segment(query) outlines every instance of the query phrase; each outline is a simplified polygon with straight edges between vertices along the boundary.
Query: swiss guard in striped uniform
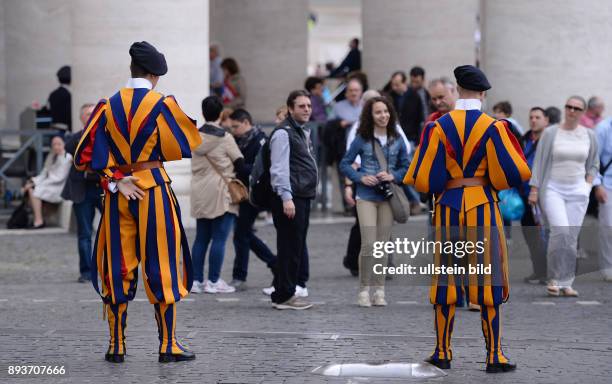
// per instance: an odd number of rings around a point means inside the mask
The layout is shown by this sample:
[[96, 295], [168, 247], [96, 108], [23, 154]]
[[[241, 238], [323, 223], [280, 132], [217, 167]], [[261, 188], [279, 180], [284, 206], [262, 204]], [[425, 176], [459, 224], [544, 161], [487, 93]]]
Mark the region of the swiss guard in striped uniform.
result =
[[[167, 72], [166, 57], [145, 41], [134, 43], [130, 49], [132, 77], [126, 86], [109, 98], [101, 100], [94, 109], [75, 154], [75, 164], [78, 169], [98, 172], [103, 176], [105, 187], [104, 208], [95, 243], [92, 282], [103, 300], [110, 330], [110, 345], [105, 357], [110, 362], [124, 362], [128, 302], [135, 298], [139, 263], [142, 268], [143, 283], [148, 299], [154, 306], [159, 335], [159, 362], [168, 362], [194, 359], [195, 355], [184, 348], [175, 338], [176, 314], [176, 303], [188, 294], [192, 285], [192, 268], [188, 245], [182, 225], [179, 205], [170, 185], [170, 181], [162, 162], [191, 157], [191, 150], [201, 143], [195, 122], [182, 111], [173, 96], [165, 96], [152, 90], [161, 76]], [[99, 273], [101, 286], [97, 285]]]
[[[444, 115], [424, 128], [419, 146], [404, 180], [405, 184], [413, 184], [418, 192], [436, 194], [433, 218], [436, 244], [456, 244], [454, 251], [435, 246], [434, 259], [436, 266], [446, 267], [464, 266], [467, 275], [441, 274], [434, 275], [430, 290], [430, 300], [434, 307], [434, 324], [437, 338], [434, 352], [427, 361], [443, 369], [450, 369], [452, 357], [451, 341], [456, 303], [463, 300], [461, 285], [462, 280], [468, 281], [469, 302], [479, 304], [481, 309], [481, 323], [487, 351], [486, 372], [506, 372], [517, 368], [503, 353], [501, 343], [501, 304], [507, 300], [509, 295], [508, 272], [508, 257], [502, 217], [497, 202], [497, 191], [518, 186], [530, 178], [530, 171], [523, 155], [520, 145], [511, 132], [508, 121], [497, 121], [481, 111], [481, 102], [490, 86], [483, 72], [475, 67], [467, 65], [454, 69], [460, 97], [454, 110]], [[469, 273], [469, 267], [490, 266], [490, 273]], [[463, 242], [465, 252], [459, 253], [459, 242]]]

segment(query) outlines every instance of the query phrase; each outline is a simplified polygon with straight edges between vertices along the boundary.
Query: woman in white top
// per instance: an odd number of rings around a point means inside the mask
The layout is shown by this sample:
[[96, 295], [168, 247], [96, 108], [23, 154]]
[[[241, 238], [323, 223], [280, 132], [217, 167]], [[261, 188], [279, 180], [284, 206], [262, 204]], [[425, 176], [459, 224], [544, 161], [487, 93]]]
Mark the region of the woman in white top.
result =
[[547, 253], [549, 283], [547, 287], [547, 293], [552, 296], [578, 296], [578, 292], [571, 287], [575, 278], [577, 247], [577, 241], [586, 211], [594, 177], [598, 171], [597, 141], [593, 131], [579, 125], [579, 121], [585, 110], [586, 102], [581, 96], [572, 96], [567, 101], [565, 107], [565, 119], [559, 125], [551, 126], [544, 131], [537, 148], [534, 160], [529, 198], [531, 204], [540, 204], [550, 230], [550, 235]]
[[34, 216], [33, 229], [43, 228], [45, 225], [42, 212], [42, 202], [57, 203], [62, 202], [61, 194], [66, 180], [72, 164], [72, 156], [66, 152], [63, 137], [56, 136], [51, 139], [51, 151], [46, 158], [43, 169], [39, 175], [30, 179], [22, 189], [22, 192], [28, 194], [30, 203]]

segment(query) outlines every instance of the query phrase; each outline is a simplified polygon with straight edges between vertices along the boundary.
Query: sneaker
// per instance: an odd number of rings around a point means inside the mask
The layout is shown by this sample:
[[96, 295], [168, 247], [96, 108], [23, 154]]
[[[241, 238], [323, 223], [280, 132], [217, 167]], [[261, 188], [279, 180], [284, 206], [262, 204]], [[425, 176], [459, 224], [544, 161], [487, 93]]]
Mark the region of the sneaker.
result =
[[357, 302], [360, 307], [371, 307], [372, 303], [370, 297], [369, 290], [361, 290], [358, 295]]
[[545, 283], [545, 278], [537, 275], [534, 273], [529, 276], [525, 277], [524, 280], [525, 283], [537, 285]]
[[303, 300], [294, 295], [293, 297], [283, 303], [277, 304], [279, 303], [273, 303], [273, 308], [281, 310], [285, 309], [302, 310], [308, 309], [313, 306], [310, 302]]
[[220, 277], [216, 283], [214, 283], [209, 280], [207, 280], [204, 286], [204, 292], [213, 294], [216, 293], [233, 293], [237, 290], [232, 286], [229, 285], [222, 279]]
[[304, 298], [309, 296], [308, 291], [309, 290], [305, 287], [301, 287], [303, 286], [296, 285], [295, 292], [296, 293], [294, 293], [296, 297]]
[[234, 287], [236, 290], [237, 291], [245, 291], [247, 288], [246, 282], [241, 280], [234, 279], [230, 282], [230, 286]]
[[375, 306], [387, 306], [387, 303], [385, 299], [385, 293], [384, 289], [376, 289], [373, 295], [372, 300], [372, 304]]
[[566, 297], [578, 297], [578, 291], [577, 291], [571, 287], [564, 287], [560, 288], [560, 295]]
[[275, 292], [275, 290], [274, 286], [269, 286], [271, 287], [263, 288], [262, 290], [263, 294], [268, 296], [272, 296], [270, 295]]
[[481, 309], [480, 305], [473, 303], [469, 302], [468, 305], [468, 310], [474, 312], [480, 312], [481, 310]]
[[548, 296], [552, 296], [556, 297], [560, 295], [560, 289], [557, 282], [553, 280], [549, 281], [546, 288]]
[[199, 294], [203, 292], [203, 283], [199, 281], [195, 280], [194, 279], [190, 293]]
[[86, 283], [91, 281], [90, 277], [86, 275], [81, 275], [77, 280], [77, 282], [82, 283]]

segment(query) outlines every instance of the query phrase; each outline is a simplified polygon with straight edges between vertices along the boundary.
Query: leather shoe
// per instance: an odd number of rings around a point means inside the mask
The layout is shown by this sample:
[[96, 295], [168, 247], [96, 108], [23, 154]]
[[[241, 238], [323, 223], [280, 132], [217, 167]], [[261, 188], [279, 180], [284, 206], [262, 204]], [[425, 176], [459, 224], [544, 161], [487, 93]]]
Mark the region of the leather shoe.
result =
[[106, 353], [105, 356], [105, 360], [109, 362], [116, 363], [123, 363], [124, 361], [124, 355], [122, 354], [118, 354]]
[[489, 373], [500, 373], [512, 371], [516, 369], [517, 365], [512, 363], [508, 362], [506, 363], [497, 363], [487, 364], [486, 367], [486, 372]]
[[441, 369], [446, 370], [451, 368], [451, 360], [445, 359], [434, 359], [433, 357], [430, 357], [424, 361], [435, 366]]
[[159, 354], [159, 362], [162, 363], [175, 362], [193, 360], [197, 357], [195, 354], [189, 351], [182, 351], [184, 352], [178, 354], [162, 353]]

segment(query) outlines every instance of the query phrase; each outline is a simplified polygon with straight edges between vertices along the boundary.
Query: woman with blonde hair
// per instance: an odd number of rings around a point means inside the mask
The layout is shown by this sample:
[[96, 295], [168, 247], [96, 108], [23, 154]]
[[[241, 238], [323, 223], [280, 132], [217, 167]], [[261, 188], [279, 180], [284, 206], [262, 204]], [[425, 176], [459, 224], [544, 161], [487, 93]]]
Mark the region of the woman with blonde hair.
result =
[[61, 194], [72, 164], [72, 156], [66, 152], [62, 136], [54, 136], [51, 140], [51, 151], [45, 161], [43, 169], [39, 175], [30, 179], [22, 189], [22, 193], [28, 194], [30, 204], [33, 210], [34, 218], [32, 229], [39, 229], [45, 226], [42, 210], [43, 202], [56, 203], [62, 202]]
[[579, 292], [571, 287], [575, 278], [578, 236], [585, 216], [593, 181], [599, 170], [599, 159], [595, 132], [579, 124], [580, 119], [584, 113], [586, 106], [585, 100], [579, 96], [571, 96], [566, 102], [564, 120], [544, 130], [538, 144], [533, 165], [528, 200], [531, 205], [539, 204], [550, 229], [550, 234], [547, 252], [548, 279], [547, 292], [549, 296], [560, 296], [577, 297]]

